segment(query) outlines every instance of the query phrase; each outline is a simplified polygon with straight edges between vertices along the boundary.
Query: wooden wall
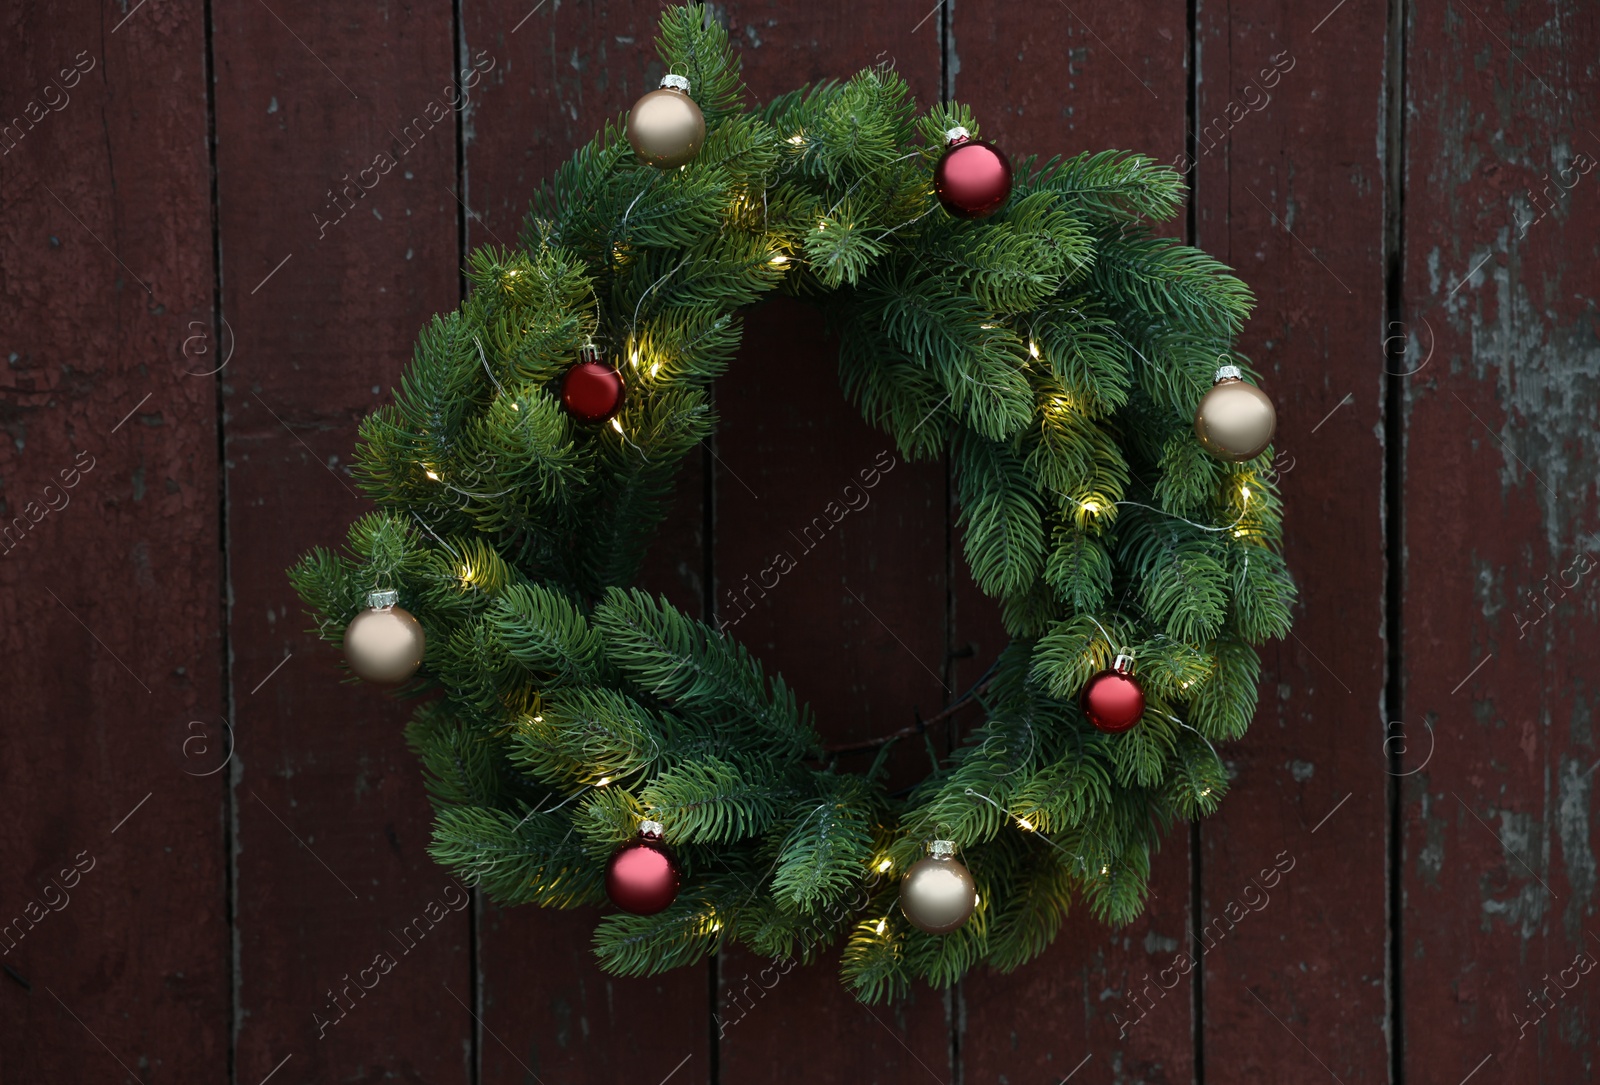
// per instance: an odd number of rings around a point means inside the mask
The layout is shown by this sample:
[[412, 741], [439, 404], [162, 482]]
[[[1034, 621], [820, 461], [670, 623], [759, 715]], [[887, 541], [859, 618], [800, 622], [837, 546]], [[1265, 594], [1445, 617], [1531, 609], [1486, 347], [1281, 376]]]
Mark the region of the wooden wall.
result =
[[[891, 60], [923, 101], [958, 96], [1014, 154], [1129, 147], [1187, 168], [1194, 191], [1174, 230], [1239, 269], [1261, 302], [1243, 341], [1278, 402], [1289, 559], [1303, 590], [1293, 639], [1265, 651], [1260, 710], [1248, 738], [1222, 751], [1237, 779], [1221, 814], [1166, 843], [1147, 915], [1120, 932], [1075, 915], [1044, 959], [1008, 977], [985, 972], [887, 1008], [855, 1004], [829, 964], [791, 972], [751, 1007], [738, 994], [764, 962], [739, 952], [652, 980], [612, 980], [591, 963], [592, 914], [500, 909], [461, 895], [426, 855], [430, 815], [395, 704], [338, 680], [332, 654], [313, 640], [282, 570], [364, 510], [346, 472], [357, 420], [387, 397], [423, 321], [459, 302], [461, 258], [473, 245], [514, 242], [531, 187], [660, 75], [650, 45], [659, 4], [630, 0], [473, 0], [417, 5], [319, 5], [300, 0], [14, 4], [0, 15], [0, 429], [0, 642], [4, 656], [0, 775], [0, 1082], [841, 1082], [1577, 1082], [1594, 1076], [1600, 980], [1572, 962], [1600, 952], [1596, 849], [1597, 525], [1600, 203], [1600, 9], [1573, 0], [1212, 2], [727, 0], [719, 6], [757, 97]], [[935, 712], [991, 659], [1002, 639], [994, 613], [964, 575], [946, 464], [893, 461], [875, 490], [736, 629], [814, 705], [830, 739], [848, 742]], [[719, 593], [762, 567], [861, 470], [895, 452], [841, 397], [830, 344], [801, 306], [775, 301], [752, 314], [740, 363], [717, 390], [723, 428], [687, 473], [648, 578], [686, 608], [708, 614]], [[342, 989], [383, 950], [399, 965], [341, 1013]], [[397, 934], [432, 905], [449, 917], [403, 954]], [[397, 169], [361, 172], [400, 145]]]

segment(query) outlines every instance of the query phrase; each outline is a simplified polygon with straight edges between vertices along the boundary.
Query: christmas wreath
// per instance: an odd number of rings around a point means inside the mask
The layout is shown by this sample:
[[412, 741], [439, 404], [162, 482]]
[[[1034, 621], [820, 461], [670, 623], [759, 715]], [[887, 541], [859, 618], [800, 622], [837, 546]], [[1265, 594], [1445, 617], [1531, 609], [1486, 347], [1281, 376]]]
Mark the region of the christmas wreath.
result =
[[[431, 854], [500, 902], [560, 907], [612, 903], [594, 938], [603, 967], [637, 975], [693, 963], [735, 939], [760, 954], [809, 960], [841, 940], [843, 976], [864, 1000], [898, 996], [913, 977], [947, 985], [979, 961], [1010, 970], [1044, 950], [1076, 897], [1104, 922], [1125, 923], [1142, 910], [1151, 852], [1168, 824], [1214, 811], [1228, 784], [1214, 742], [1241, 737], [1253, 715], [1260, 662], [1251, 645], [1287, 633], [1295, 591], [1280, 555], [1280, 509], [1270, 466], [1271, 406], [1231, 348], [1252, 296], [1218, 261], [1154, 231], [1183, 201], [1180, 176], [1142, 156], [1111, 151], [1016, 165], [981, 139], [969, 109], [949, 102], [919, 115], [901, 78], [881, 66], [745, 109], [737, 60], [705, 7], [668, 8], [657, 44], [669, 76], [565, 164], [534, 196], [517, 251], [486, 248], [470, 256], [468, 300], [424, 329], [393, 401], [364, 420], [354, 475], [381, 508], [352, 525], [346, 554], [315, 549], [290, 572], [294, 586], [358, 675], [423, 699], [406, 733], [423, 764], [436, 815]], [[973, 693], [987, 720], [908, 794], [890, 795], [880, 771], [846, 772], [820, 742], [807, 707], [729, 635], [630, 585], [670, 495], [677, 466], [716, 426], [709, 386], [737, 353], [740, 309], [775, 289], [815, 300], [839, 336], [844, 390], [909, 459], [949, 457], [957, 484], [965, 553], [977, 585], [997, 600], [1012, 639]]]

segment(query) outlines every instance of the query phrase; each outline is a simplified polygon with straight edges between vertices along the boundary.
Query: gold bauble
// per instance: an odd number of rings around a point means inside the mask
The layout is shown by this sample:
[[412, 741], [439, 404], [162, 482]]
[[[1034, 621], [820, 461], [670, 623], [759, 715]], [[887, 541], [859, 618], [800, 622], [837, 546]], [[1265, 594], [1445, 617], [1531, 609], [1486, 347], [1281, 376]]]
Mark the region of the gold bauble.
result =
[[1214, 386], [1203, 397], [1197, 409], [1194, 426], [1197, 437], [1206, 450], [1219, 459], [1231, 462], [1247, 461], [1260, 454], [1271, 442], [1275, 429], [1275, 410], [1269, 397], [1258, 388], [1242, 380], [1236, 367], [1223, 367]]
[[650, 92], [638, 99], [628, 115], [626, 133], [628, 140], [641, 159], [658, 168], [669, 169], [684, 165], [695, 158], [705, 140], [706, 128], [704, 115], [688, 93], [689, 84], [685, 78], [670, 75], [663, 78], [661, 88]]
[[933, 854], [913, 864], [902, 879], [899, 901], [902, 912], [913, 925], [930, 934], [946, 934], [959, 928], [967, 921], [976, 907], [977, 893], [975, 882], [967, 868], [953, 857], [953, 845], [948, 841], [934, 841], [931, 849]]
[[356, 615], [347, 626], [343, 640], [344, 653], [351, 668], [359, 677], [377, 684], [392, 685], [404, 682], [416, 672], [424, 657], [425, 637], [422, 626], [412, 614], [395, 604], [397, 592], [375, 592], [368, 596], [369, 608]]

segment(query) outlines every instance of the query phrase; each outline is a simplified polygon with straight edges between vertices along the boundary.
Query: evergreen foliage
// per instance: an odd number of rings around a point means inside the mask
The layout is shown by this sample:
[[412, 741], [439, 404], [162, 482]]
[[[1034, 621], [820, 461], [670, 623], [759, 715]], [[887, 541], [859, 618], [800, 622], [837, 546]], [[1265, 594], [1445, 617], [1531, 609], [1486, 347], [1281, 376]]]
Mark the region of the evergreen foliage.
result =
[[[1252, 646], [1287, 633], [1294, 601], [1268, 452], [1247, 464], [1222, 464], [1201, 452], [1189, 422], [1219, 360], [1245, 365], [1231, 345], [1252, 304], [1249, 290], [1209, 256], [1158, 233], [1183, 202], [1181, 177], [1141, 155], [1110, 151], [1018, 165], [1011, 201], [989, 221], [958, 221], [937, 207], [929, 179], [948, 126], [979, 127], [966, 107], [945, 103], [921, 114], [895, 71], [878, 67], [747, 109], [737, 61], [708, 7], [666, 9], [657, 46], [670, 70], [688, 75], [709, 129], [701, 154], [685, 169], [660, 172], [636, 160], [618, 125], [608, 125], [535, 192], [518, 247], [473, 252], [464, 304], [425, 326], [393, 400], [362, 423], [355, 477], [380, 509], [353, 524], [343, 554], [314, 549], [289, 574], [328, 642], [336, 643], [372, 587], [394, 587], [428, 632], [427, 661], [404, 694], [425, 698], [408, 730], [437, 813], [431, 854], [501, 902], [563, 907], [602, 903], [604, 861], [646, 815], [662, 822], [687, 874], [683, 893], [660, 915], [605, 917], [594, 944], [606, 969], [635, 976], [695, 962], [730, 941], [806, 960], [843, 941], [843, 977], [866, 1000], [897, 996], [915, 979], [948, 985], [978, 963], [1015, 969], [1048, 946], [1075, 898], [1104, 922], [1125, 923], [1142, 910], [1152, 853], [1166, 824], [1211, 813], [1228, 785], [1215, 743], [1241, 737], [1253, 713], [1260, 663]], [[988, 718], [907, 797], [891, 797], [875, 774], [843, 773], [822, 749], [808, 708], [727, 634], [630, 586], [685, 457], [717, 425], [708, 387], [736, 355], [742, 308], [775, 289], [815, 299], [841, 337], [840, 381], [861, 410], [911, 458], [948, 458], [955, 476], [967, 562], [1015, 636], [979, 694]], [[934, 837], [952, 839], [980, 886], [980, 907], [966, 927], [941, 938], [911, 928], [895, 906], [898, 877]], [[583, 426], [559, 408], [556, 381], [591, 342], [623, 366], [630, 392], [614, 425]], [[1139, 727], [1114, 737], [1088, 726], [1075, 700], [1084, 682], [1124, 647], [1136, 656], [1149, 707]]]

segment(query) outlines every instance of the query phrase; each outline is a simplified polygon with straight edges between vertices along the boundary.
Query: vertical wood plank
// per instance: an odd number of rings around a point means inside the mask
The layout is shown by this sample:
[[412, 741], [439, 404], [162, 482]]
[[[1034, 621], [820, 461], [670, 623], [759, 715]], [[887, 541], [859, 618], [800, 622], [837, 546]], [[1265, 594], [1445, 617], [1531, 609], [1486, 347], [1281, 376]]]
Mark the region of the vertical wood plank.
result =
[[[942, 463], [901, 463], [891, 442], [864, 423], [838, 387], [837, 343], [821, 334], [814, 311], [798, 303], [772, 298], [749, 316], [741, 355], [716, 391], [722, 424], [717, 437], [715, 583], [720, 617], [738, 621], [730, 630], [814, 708], [824, 738], [838, 742], [885, 733], [945, 704], [945, 483]], [[923, 986], [895, 1007], [864, 1007], [839, 983], [837, 954], [787, 972], [764, 996], [756, 976], [771, 962], [737, 950], [723, 955], [716, 1013], [723, 1024], [719, 1070], [724, 1081], [889, 1082], [952, 1077], [949, 998]], [[847, 77], [863, 66], [892, 60], [921, 104], [937, 100], [940, 80], [940, 15], [902, 6], [770, 1], [729, 6], [728, 29], [742, 49], [747, 83], [762, 101], [804, 83]], [[796, 565], [764, 594], [758, 582], [780, 550]], [[878, 463], [893, 463], [870, 491], [861, 490], [860, 474]], [[908, 748], [905, 771], [926, 772], [926, 761]], [[833, 524], [828, 508], [847, 510]]]
[[[565, 1082], [656, 1081], [674, 1072], [674, 1082], [711, 1081], [709, 964], [647, 979], [615, 978], [600, 971], [592, 954], [592, 934], [601, 912], [496, 907], [485, 902], [482, 909], [479, 960], [483, 1023], [489, 1035], [480, 1035], [483, 1083], [524, 1082], [530, 1074]], [[661, 69], [653, 47], [660, 5], [630, 0], [548, 6], [496, 0], [464, 4], [464, 33], [469, 59], [482, 55], [495, 63], [466, 115], [464, 154], [469, 243], [515, 246], [530, 198], [542, 180], [660, 79]], [[679, 479], [677, 502], [650, 553], [641, 582], [690, 614], [703, 614], [703, 457], [689, 456]]]
[[[16, 1081], [204, 1080], [226, 1063], [230, 1031], [221, 776], [190, 777], [219, 763], [222, 664], [219, 531], [213, 505], [218, 486], [215, 378], [186, 375], [183, 341], [212, 333], [211, 229], [203, 14], [198, 8], [158, 7], [127, 20], [117, 6], [12, 5], [0, 17], [8, 54], [0, 70], [0, 354], [0, 645], [4, 654], [4, 755], [0, 760], [0, 1019], [0, 1075]], [[214, 758], [184, 744], [190, 719], [206, 721]]]
[[1292, 638], [1262, 650], [1261, 704], [1248, 738], [1223, 751], [1237, 777], [1218, 817], [1203, 825], [1201, 907], [1195, 919], [1204, 966], [1203, 1053], [1208, 1080], [1387, 1080], [1386, 840], [1384, 567], [1383, 320], [1385, 3], [1374, 0], [1308, 5], [1252, 0], [1200, 8], [1196, 187], [1198, 244], [1241, 271], [1256, 293], [1258, 308], [1241, 341], [1277, 405], [1287, 559], [1301, 591]]
[[[1109, 930], [1083, 909], [1071, 916], [1051, 948], [1036, 961], [1007, 976], [982, 968], [962, 983], [961, 1059], [966, 1081], [1037, 1080], [1111, 1081], [1186, 1082], [1192, 1078], [1192, 981], [1169, 972], [1170, 991], [1158, 986], [1157, 977], [1186, 946], [1189, 920], [1189, 839], [1179, 828], [1152, 860], [1151, 898], [1145, 915], [1125, 929]], [[1052, 3], [991, 8], [957, 2], [952, 10], [954, 97], [973, 105], [986, 137], [994, 137], [1014, 158], [1034, 153], [1041, 159], [1117, 147], [1171, 162], [1183, 148], [1188, 68], [1188, 15], [1185, 3], [1173, 2], [1131, 8], [1097, 0], [1067, 4]], [[954, 648], [972, 647], [977, 655], [961, 666], [963, 691], [1006, 642], [995, 605], [972, 586], [959, 550]], [[1169, 232], [1182, 236], [1184, 222], [1166, 223]], [[1142, 1026], [1123, 1028], [1139, 1020], [1144, 1002], [1150, 1003]]]
[[1600, 974], [1586, 972], [1600, 956], [1595, 856], [1597, 756], [1593, 712], [1600, 613], [1595, 588], [1600, 350], [1596, 346], [1594, 268], [1600, 241], [1600, 128], [1594, 103], [1600, 88], [1600, 14], [1591, 5], [1545, 2], [1418, 5], [1410, 43], [1405, 318], [1411, 345], [1406, 392], [1406, 730], [1402, 954], [1407, 1077], [1457, 1080], [1481, 1067], [1475, 1080], [1524, 1083], [1591, 1079], [1600, 1032]]
[[471, 985], [466, 897], [428, 857], [429, 807], [417, 767], [400, 734], [409, 711], [369, 685], [341, 685], [333, 651], [315, 639], [283, 570], [310, 546], [342, 540], [347, 524], [366, 510], [346, 472], [359, 418], [389, 398], [422, 323], [459, 301], [454, 25], [449, 7], [343, 9], [303, 3], [226, 0], [213, 9], [223, 308], [239, 344], [225, 377], [228, 536], [231, 578], [232, 689], [240, 747], [234, 766], [239, 1081], [259, 1081], [291, 1055], [287, 1070], [301, 1080], [396, 1078], [445, 1082], [468, 1080]]

